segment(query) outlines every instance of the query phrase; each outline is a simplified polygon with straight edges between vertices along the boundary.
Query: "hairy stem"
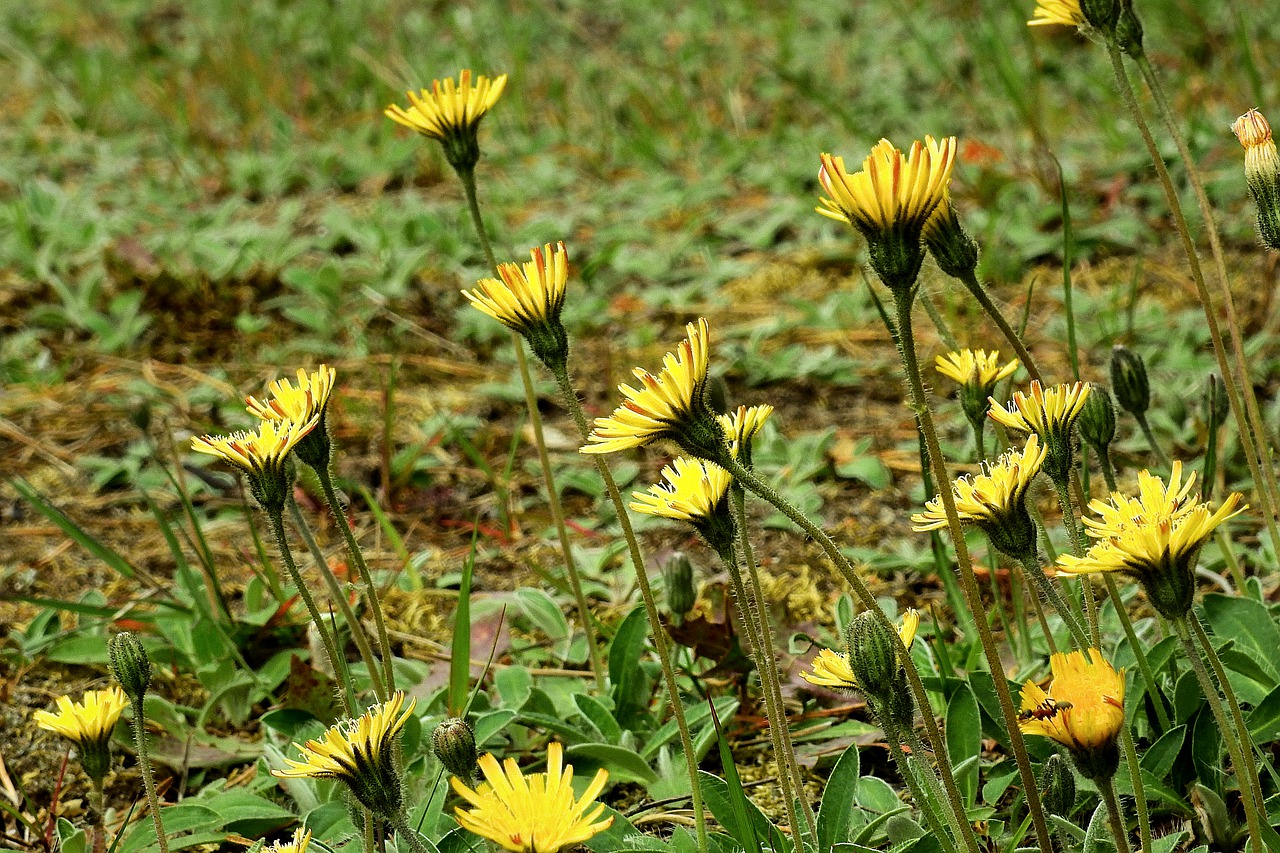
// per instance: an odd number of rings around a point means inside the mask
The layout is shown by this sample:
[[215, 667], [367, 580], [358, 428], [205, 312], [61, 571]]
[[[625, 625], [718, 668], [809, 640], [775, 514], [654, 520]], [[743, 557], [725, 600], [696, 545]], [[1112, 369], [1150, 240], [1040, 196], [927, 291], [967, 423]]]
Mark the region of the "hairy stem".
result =
[[[1068, 481], [1060, 478], [1054, 478], [1054, 484], [1062, 511], [1064, 523], [1068, 533], [1074, 555], [1083, 556], [1088, 548], [1076, 515]], [[1100, 628], [1098, 618], [1097, 605], [1091, 583], [1081, 578], [1081, 595], [1088, 625], [1090, 641], [1089, 646], [1101, 649]]]
[[1101, 575], [1111, 601], [1120, 621], [1128, 643], [1135, 656], [1137, 663], [1155, 707], [1160, 735], [1171, 729], [1172, 723], [1165, 706], [1164, 700], [1158, 688], [1154, 671], [1151, 667], [1144, 647], [1139, 641], [1127, 610], [1122, 600], [1116, 583], [1109, 573], [1102, 571]]
[[145, 793], [157, 838], [157, 844], [161, 853], [168, 853], [169, 848], [161, 814], [160, 805], [155, 782], [153, 768], [150, 760], [145, 731], [144, 695], [130, 696], [133, 712], [132, 726], [135, 738], [135, 744], [140, 773], [143, 778]]
[[1014, 329], [977, 279], [975, 272], [971, 271], [960, 279], [988, 316], [995, 324], [1013, 349], [1032, 380], [1043, 381], [1041, 374], [1032, 355]]
[[1090, 645], [1083, 627], [1075, 613], [1067, 604], [1056, 587], [1048, 577], [1035, 554], [1026, 554], [1021, 561], [1027, 575], [1031, 577], [1043, 599], [1054, 608], [1067, 627], [1076, 645], [1082, 649]]
[[[877, 700], [868, 696], [876, 716], [880, 722], [890, 749], [891, 756], [899, 768], [902, 777], [925, 820], [930, 831], [948, 853], [954, 853], [955, 847], [951, 843], [951, 835], [944, 826], [937, 812], [937, 805], [933, 797], [926, 794], [911, 764], [911, 759], [904, 752], [898, 727], [888, 710]], [[925, 764], [926, 775], [933, 776]]]
[[1132, 849], [1122, 812], [1121, 811], [1113, 778], [1108, 778], [1104, 781], [1098, 781], [1097, 786], [1107, 809], [1109, 825], [1119, 853], [1131, 853]]

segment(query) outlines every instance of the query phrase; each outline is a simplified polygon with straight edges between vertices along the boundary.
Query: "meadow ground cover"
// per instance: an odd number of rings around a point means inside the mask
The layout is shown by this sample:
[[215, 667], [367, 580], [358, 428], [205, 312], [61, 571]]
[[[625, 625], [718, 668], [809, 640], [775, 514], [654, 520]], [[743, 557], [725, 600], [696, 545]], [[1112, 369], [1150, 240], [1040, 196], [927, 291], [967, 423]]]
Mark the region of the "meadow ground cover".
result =
[[323, 849], [696, 850], [1280, 850], [1280, 621], [1277, 617], [1276, 359], [1280, 167], [1263, 115], [1280, 115], [1280, 9], [1265, 1], [1103, 0], [637, 4], [179, 3], [46, 1], [0, 10], [5, 154], [0, 168], [0, 729], [0, 830], [15, 849], [239, 849], [266, 838], [278, 853]]

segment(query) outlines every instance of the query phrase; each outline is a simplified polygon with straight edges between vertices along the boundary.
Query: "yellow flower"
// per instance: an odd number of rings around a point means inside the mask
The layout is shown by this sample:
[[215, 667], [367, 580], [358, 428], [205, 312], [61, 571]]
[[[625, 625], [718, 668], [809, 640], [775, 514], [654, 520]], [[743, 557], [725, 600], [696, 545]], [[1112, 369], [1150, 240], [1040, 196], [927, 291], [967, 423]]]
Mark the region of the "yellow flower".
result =
[[[854, 690], [859, 689], [859, 685], [851, 667], [847, 653], [838, 653], [829, 649], [822, 649], [812, 662], [813, 672], [801, 671], [800, 676], [811, 684], [828, 688]], [[920, 618], [918, 611], [912, 608], [904, 613], [898, 631], [899, 637], [906, 648], [910, 648], [918, 629]]]
[[[982, 526], [983, 530], [1010, 525], [1010, 516], [1027, 512], [1024, 502], [1028, 489], [1041, 470], [1047, 450], [1040, 445], [1037, 436], [1032, 434], [1022, 452], [1010, 451], [976, 476], [962, 475], [952, 486], [951, 493], [955, 495], [956, 513], [962, 521]], [[924, 504], [924, 511], [911, 516], [911, 528], [920, 534], [928, 530], [941, 530], [947, 526], [947, 515], [940, 496]], [[1024, 551], [1013, 556], [1025, 556]]]
[[964, 349], [937, 356], [935, 364], [938, 372], [963, 386], [975, 386], [989, 389], [997, 382], [1013, 375], [1021, 364], [1016, 358], [1004, 366], [999, 365], [999, 350], [994, 350], [989, 353], [983, 349], [974, 350]]
[[275, 380], [269, 387], [272, 397], [264, 403], [251, 395], [245, 398], [248, 412], [263, 420], [305, 423], [315, 417], [324, 415], [336, 379], [336, 370], [322, 363], [316, 371], [309, 374], [303, 369], [298, 370], [296, 388], [287, 378]]
[[882, 139], [863, 162], [861, 171], [851, 174], [846, 170], [843, 157], [822, 153], [819, 182], [831, 198], [821, 198], [817, 212], [825, 216], [854, 225], [871, 239], [890, 231], [900, 231], [918, 240], [922, 228], [936, 208], [945, 201], [956, 150], [955, 136], [938, 141], [927, 135], [924, 142], [915, 141], [906, 157], [886, 139]]
[[477, 76], [473, 84], [471, 70], [463, 69], [456, 85], [452, 78], [433, 81], [431, 90], [422, 89], [419, 93], [407, 92], [411, 105], [406, 109], [394, 104], [388, 106], [384, 112], [392, 120], [425, 136], [445, 142], [460, 134], [474, 135], [480, 121], [499, 99], [506, 85], [507, 75], [503, 74], [491, 80], [483, 75]]
[[1195, 484], [1196, 476], [1194, 471], [1190, 473], [1185, 484], [1181, 482], [1182, 474], [1182, 461], [1174, 461], [1172, 467], [1168, 486], [1161, 478], [1145, 470], [1138, 474], [1138, 497], [1134, 498], [1114, 491], [1108, 501], [1094, 499], [1088, 506], [1099, 517], [1083, 519], [1088, 535], [1095, 538], [1107, 539], [1119, 536], [1129, 529], [1153, 523], [1161, 519], [1174, 519], [1185, 515], [1197, 506], [1196, 502], [1187, 500]]
[[664, 467], [661, 473], [666, 485], [652, 485], [647, 492], [634, 491], [630, 508], [637, 512], [677, 520], [694, 522], [713, 516], [722, 505], [732, 479], [729, 473], [715, 463], [678, 457], [672, 464]]
[[718, 419], [723, 427], [731, 443], [736, 446], [748, 446], [753, 438], [763, 428], [764, 424], [773, 413], [774, 407], [766, 404], [749, 407], [741, 406], [732, 413], [719, 415]]
[[295, 445], [316, 427], [319, 421], [319, 414], [305, 422], [264, 420], [260, 423], [257, 432], [245, 431], [223, 436], [208, 435], [193, 439], [192, 447], [195, 451], [216, 456], [252, 475], [274, 472], [283, 468], [285, 458]]
[[68, 695], [57, 698], [57, 713], [37, 710], [33, 716], [40, 728], [55, 732], [79, 744], [107, 742], [128, 701], [126, 695], [117, 684], [107, 689], [87, 691], [79, 703], [73, 702]]
[[553, 853], [582, 843], [611, 826], [613, 818], [600, 819], [606, 807], [593, 802], [603, 789], [608, 777], [607, 770], [599, 769], [581, 797], [575, 798], [572, 788], [573, 767], [563, 765], [561, 744], [554, 742], [548, 745], [547, 772], [524, 775], [514, 760], [508, 758], [502, 766], [492, 754], [485, 754], [478, 762], [486, 781], [473, 790], [456, 777], [450, 779], [455, 792], [470, 804], [470, 809], [456, 808], [456, 817], [462, 827], [515, 853]]
[[1034, 19], [1028, 22], [1028, 26], [1053, 25], [1073, 26], [1078, 27], [1086, 22], [1079, 0], [1037, 0], [1037, 8], [1033, 11]]
[[1028, 395], [1017, 391], [1007, 409], [992, 399], [990, 415], [992, 419], [1008, 428], [1027, 433], [1034, 433], [1046, 441], [1053, 435], [1067, 433], [1074, 424], [1090, 392], [1090, 384], [1081, 382], [1054, 386], [1046, 391], [1038, 381], [1032, 381]]
[[300, 828], [295, 831], [291, 840], [287, 841], [278, 841], [264, 848], [263, 853], [307, 853], [312, 834], [310, 830], [304, 830]]
[[1109, 778], [1118, 762], [1116, 739], [1125, 720], [1124, 706], [1125, 690], [1124, 670], [1116, 671], [1097, 648], [1053, 654], [1050, 659], [1053, 680], [1047, 692], [1033, 681], [1026, 682], [1021, 692], [1020, 728], [1024, 733], [1048, 737], [1067, 747], [1082, 772], [1091, 779]]
[[550, 244], [531, 250], [531, 262], [499, 264], [497, 269], [500, 279], [489, 278], [478, 280], [475, 290], [462, 292], [472, 305], [526, 338], [536, 355], [554, 371], [566, 364], [568, 352], [568, 337], [559, 319], [567, 291], [568, 260], [564, 243], [560, 242], [554, 247]]
[[300, 760], [285, 759], [286, 769], [272, 771], [273, 775], [283, 778], [307, 778], [338, 779], [345, 783], [360, 802], [380, 816], [386, 817], [398, 814], [403, 804], [403, 795], [395, 753], [397, 737], [413, 711], [417, 700], [413, 700], [401, 711], [406, 694], [398, 690], [385, 702], [374, 706], [357, 719], [347, 720], [330, 727], [320, 738], [296, 746], [300, 751]]
[[665, 354], [661, 372], [656, 376], [641, 368], [635, 368], [634, 374], [641, 382], [640, 389], [622, 383], [618, 388], [627, 399], [609, 417], [596, 419], [587, 444], [579, 450], [583, 453], [608, 453], [647, 445], [662, 438], [669, 438], [694, 455], [714, 459], [722, 458], [728, 449], [723, 427], [708, 407], [705, 398], [709, 360], [709, 324], [704, 318], [686, 326], [687, 338], [680, 343], [678, 352]]

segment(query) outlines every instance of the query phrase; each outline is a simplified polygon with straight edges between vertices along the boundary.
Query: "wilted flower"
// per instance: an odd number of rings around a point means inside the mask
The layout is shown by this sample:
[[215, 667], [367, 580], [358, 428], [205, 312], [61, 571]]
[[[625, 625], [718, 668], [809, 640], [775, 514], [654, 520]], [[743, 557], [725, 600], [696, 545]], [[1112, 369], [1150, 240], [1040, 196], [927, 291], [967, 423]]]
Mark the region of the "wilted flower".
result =
[[573, 766], [563, 766], [562, 745], [553, 741], [548, 747], [547, 772], [524, 775], [514, 760], [508, 759], [501, 765], [492, 754], [484, 754], [478, 763], [486, 781], [473, 790], [455, 777], [450, 780], [453, 788], [472, 808], [456, 808], [456, 817], [462, 827], [514, 853], [554, 853], [582, 843], [611, 826], [613, 817], [601, 819], [605, 806], [593, 802], [605, 786], [608, 776], [607, 770], [599, 769], [581, 797], [575, 797], [571, 786]]
[[1125, 720], [1124, 706], [1125, 690], [1124, 670], [1116, 671], [1097, 648], [1053, 654], [1050, 659], [1053, 680], [1047, 692], [1033, 681], [1026, 682], [1021, 693], [1020, 727], [1024, 733], [1048, 737], [1067, 747], [1081, 772], [1092, 780], [1106, 780], [1114, 774], [1119, 757], [1116, 741]]
[[1280, 252], [1280, 160], [1270, 127], [1264, 116], [1256, 110], [1250, 110], [1235, 121], [1231, 128], [1246, 151], [1245, 171], [1247, 183], [1257, 209], [1257, 220], [1260, 237], [1265, 246]]
[[550, 244], [531, 250], [531, 260], [522, 265], [515, 263], [501, 263], [497, 268], [500, 279], [488, 278], [478, 280], [475, 290], [462, 292], [472, 305], [526, 338], [535, 354], [553, 371], [564, 367], [568, 354], [568, 338], [560, 318], [567, 290], [568, 260], [564, 243], [560, 242], [554, 247]]
[[433, 81], [431, 90], [422, 89], [419, 93], [407, 92], [411, 105], [406, 109], [394, 104], [388, 106], [384, 112], [392, 120], [425, 136], [439, 140], [451, 165], [460, 170], [472, 170], [479, 158], [477, 130], [481, 120], [501, 96], [507, 80], [505, 74], [491, 80], [483, 75], [477, 76], [473, 84], [471, 70], [462, 70], [457, 84], [452, 78]]
[[660, 439], [670, 439], [691, 454], [714, 461], [723, 459], [729, 449], [724, 427], [709, 408], [705, 399], [709, 361], [709, 326], [705, 318], [686, 326], [687, 338], [680, 343], [678, 352], [665, 354], [662, 371], [656, 376], [641, 368], [635, 368], [634, 374], [641, 382], [640, 389], [624, 384], [618, 387], [627, 399], [607, 418], [598, 418], [581, 453], [607, 453], [648, 445]]

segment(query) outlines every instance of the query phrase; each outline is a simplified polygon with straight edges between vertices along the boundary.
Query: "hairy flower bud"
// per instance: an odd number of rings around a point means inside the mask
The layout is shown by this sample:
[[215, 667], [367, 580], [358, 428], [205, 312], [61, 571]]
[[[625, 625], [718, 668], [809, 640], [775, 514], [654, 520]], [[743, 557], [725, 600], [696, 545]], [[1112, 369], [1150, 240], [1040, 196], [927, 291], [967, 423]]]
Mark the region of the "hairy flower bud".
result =
[[681, 552], [677, 552], [662, 567], [667, 605], [673, 617], [682, 618], [693, 610], [696, 600], [696, 592], [694, 586], [693, 566], [688, 556]]
[[1112, 385], [1117, 401], [1122, 408], [1140, 419], [1144, 416], [1150, 404], [1150, 389], [1144, 361], [1139, 355], [1121, 344], [1113, 347], [1110, 365]]
[[1093, 27], [1106, 34], [1110, 34], [1114, 31], [1120, 12], [1118, 0], [1081, 0], [1081, 11], [1086, 21]]
[[109, 665], [113, 677], [118, 681], [125, 692], [134, 702], [141, 702], [150, 684], [152, 672], [148, 656], [141, 642], [136, 635], [130, 632], [123, 632], [112, 637], [108, 644]]
[[1045, 763], [1041, 778], [1041, 794], [1045, 812], [1064, 818], [1068, 818], [1074, 806], [1077, 792], [1075, 777], [1067, 761], [1059, 753], [1050, 756]]
[[1144, 53], [1143, 40], [1143, 27], [1132, 6], [1132, 0], [1122, 0], [1120, 14], [1117, 22], [1115, 35], [1117, 44], [1121, 51], [1135, 58], [1141, 57]]
[[447, 771], [469, 782], [475, 778], [478, 762], [478, 755], [474, 732], [469, 724], [463, 718], [448, 718], [434, 728], [431, 736], [433, 752]]
[[1238, 118], [1231, 128], [1246, 151], [1245, 170], [1247, 183], [1257, 209], [1257, 223], [1261, 241], [1269, 248], [1280, 251], [1280, 160], [1270, 127], [1265, 117], [1256, 110], [1251, 110]]
[[975, 273], [979, 257], [979, 248], [976, 242], [964, 229], [958, 218], [955, 208], [948, 196], [936, 209], [924, 226], [923, 233], [924, 243], [940, 269], [949, 276], [963, 280]]
[[892, 630], [879, 615], [870, 611], [863, 611], [854, 618], [848, 628], [847, 637], [849, 664], [860, 688], [866, 693], [886, 702], [900, 685], [897, 652], [898, 639]]
[[1114, 407], [1110, 393], [1102, 384], [1092, 383], [1092, 390], [1081, 411], [1078, 423], [1081, 438], [1101, 453], [1107, 449], [1114, 438], [1116, 430], [1116, 421]]

